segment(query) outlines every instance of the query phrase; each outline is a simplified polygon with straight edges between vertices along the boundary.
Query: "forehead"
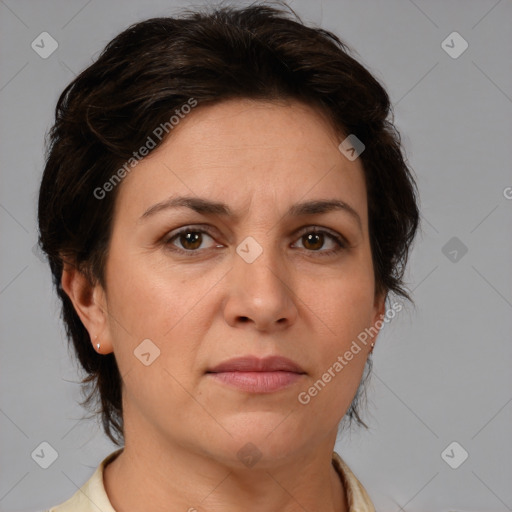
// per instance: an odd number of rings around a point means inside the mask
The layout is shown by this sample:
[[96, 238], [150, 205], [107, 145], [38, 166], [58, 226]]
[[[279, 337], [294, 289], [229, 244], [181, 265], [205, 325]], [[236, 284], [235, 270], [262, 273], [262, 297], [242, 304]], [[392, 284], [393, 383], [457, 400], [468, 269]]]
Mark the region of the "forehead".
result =
[[182, 118], [162, 144], [139, 163], [123, 181], [115, 209], [129, 210], [140, 215], [154, 203], [175, 195], [195, 195], [225, 202], [236, 212], [237, 203], [247, 205], [248, 198], [262, 207], [285, 208], [298, 201], [328, 196], [344, 200], [360, 210], [361, 217], [365, 220], [366, 198], [363, 169], [359, 159], [350, 162], [337, 148], [344, 136], [337, 133], [324, 115], [310, 106], [296, 102], [277, 102], [246, 100], [232, 100], [212, 105], [198, 107]]
[[[320, 110], [305, 104], [290, 100], [272, 101], [259, 101], [247, 99], [236, 99], [198, 108], [182, 120], [161, 147], [154, 154], [178, 145], [187, 146], [188, 152], [179, 156], [184, 162], [198, 156], [203, 160], [206, 156], [219, 161], [225, 166], [229, 162], [229, 156], [237, 157], [237, 161], [256, 157], [260, 163], [270, 156], [275, 160], [288, 159], [306, 154], [312, 155], [307, 160], [317, 158], [325, 162], [327, 156], [326, 149], [335, 150], [338, 145], [339, 136]], [[334, 151], [337, 158], [339, 151]]]

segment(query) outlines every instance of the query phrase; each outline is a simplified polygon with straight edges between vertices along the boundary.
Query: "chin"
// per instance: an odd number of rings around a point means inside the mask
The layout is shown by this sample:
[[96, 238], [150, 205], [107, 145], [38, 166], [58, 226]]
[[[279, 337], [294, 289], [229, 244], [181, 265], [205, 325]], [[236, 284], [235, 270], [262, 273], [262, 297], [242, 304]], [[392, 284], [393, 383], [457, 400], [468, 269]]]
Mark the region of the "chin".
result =
[[287, 413], [256, 412], [238, 415], [229, 421], [219, 421], [232, 436], [227, 435], [222, 437], [229, 442], [219, 448], [225, 455], [227, 459], [233, 459], [233, 453], [238, 460], [247, 456], [255, 458], [261, 457], [261, 468], [265, 465], [264, 461], [284, 459], [290, 456], [293, 452], [298, 451], [309, 441], [304, 426], [297, 422], [296, 415]]

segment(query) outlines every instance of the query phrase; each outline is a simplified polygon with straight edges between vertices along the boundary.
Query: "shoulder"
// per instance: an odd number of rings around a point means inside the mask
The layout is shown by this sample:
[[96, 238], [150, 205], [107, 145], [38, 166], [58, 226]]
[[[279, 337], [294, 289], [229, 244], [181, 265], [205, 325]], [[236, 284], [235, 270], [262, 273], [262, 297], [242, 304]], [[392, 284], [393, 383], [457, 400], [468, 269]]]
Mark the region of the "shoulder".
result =
[[103, 459], [87, 482], [83, 484], [81, 488], [77, 490], [73, 496], [66, 501], [45, 511], [46, 512], [98, 512], [98, 509], [104, 512], [115, 512], [109, 500], [104, 487], [103, 480], [103, 473], [104, 467], [121, 453], [123, 447], [111, 453]]
[[347, 499], [349, 507], [349, 512], [375, 512], [374, 506], [366, 490], [343, 459], [335, 452], [333, 452], [332, 461], [343, 483], [347, 495]]

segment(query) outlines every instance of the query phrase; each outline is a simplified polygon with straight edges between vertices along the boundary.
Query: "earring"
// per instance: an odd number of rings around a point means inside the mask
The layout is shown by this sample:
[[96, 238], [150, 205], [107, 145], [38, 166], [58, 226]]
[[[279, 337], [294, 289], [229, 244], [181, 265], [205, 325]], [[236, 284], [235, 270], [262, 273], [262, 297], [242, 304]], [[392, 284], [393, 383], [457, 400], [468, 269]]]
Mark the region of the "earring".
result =
[[370, 354], [372, 353], [375, 345], [373, 341], [371, 344], [371, 347]]
[[[100, 343], [99, 342], [96, 344], [97, 350], [98, 352], [100, 348]], [[95, 337], [95, 341], [98, 337], [98, 336], [97, 334]]]

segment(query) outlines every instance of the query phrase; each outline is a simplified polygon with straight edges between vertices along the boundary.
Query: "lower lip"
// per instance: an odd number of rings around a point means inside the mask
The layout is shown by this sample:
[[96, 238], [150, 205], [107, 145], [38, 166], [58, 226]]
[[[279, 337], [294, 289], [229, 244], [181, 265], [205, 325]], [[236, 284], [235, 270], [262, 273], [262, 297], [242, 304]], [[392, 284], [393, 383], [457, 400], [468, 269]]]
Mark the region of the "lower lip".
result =
[[247, 392], [258, 393], [269, 393], [283, 389], [291, 385], [299, 380], [303, 374], [285, 371], [257, 372], [250, 372], [232, 371], [230, 372], [209, 373], [214, 379]]

